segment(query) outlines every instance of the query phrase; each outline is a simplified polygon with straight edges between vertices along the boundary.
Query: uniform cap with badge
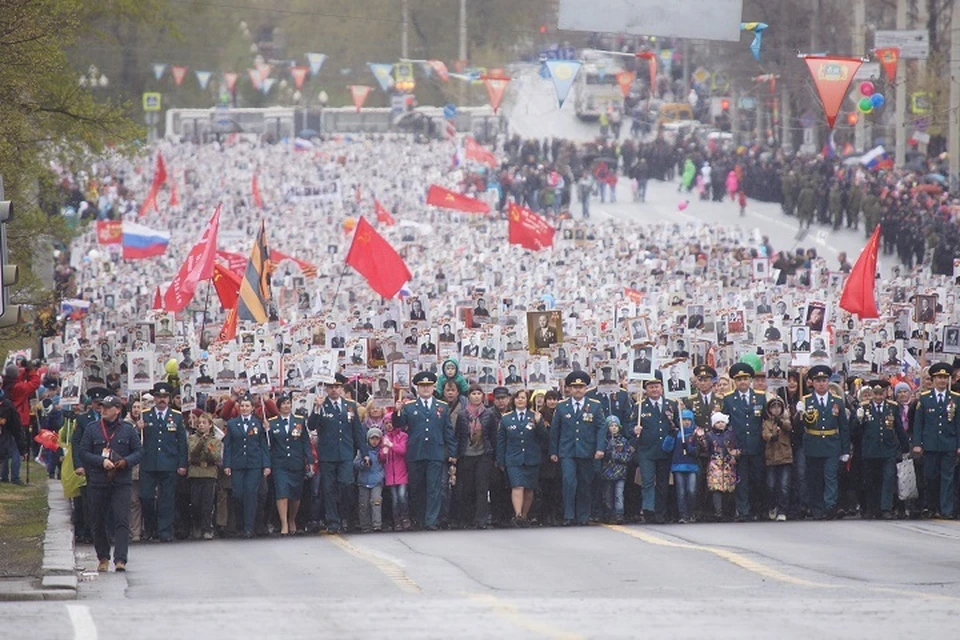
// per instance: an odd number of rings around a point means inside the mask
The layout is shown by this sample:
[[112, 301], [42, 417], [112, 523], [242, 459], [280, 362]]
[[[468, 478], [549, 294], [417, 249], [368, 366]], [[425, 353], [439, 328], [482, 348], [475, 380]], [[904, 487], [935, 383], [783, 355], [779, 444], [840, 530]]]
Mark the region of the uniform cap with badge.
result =
[[428, 371], [420, 371], [413, 378], [413, 384], [417, 386], [424, 385], [434, 385], [437, 383], [437, 379], [436, 375]]
[[154, 385], [152, 392], [154, 396], [169, 396], [173, 394], [173, 387], [169, 383], [163, 382], [159, 382]]
[[707, 378], [715, 380], [717, 378], [717, 374], [716, 370], [708, 365], [698, 365], [693, 371], [696, 378], [700, 379]]
[[730, 378], [734, 379], [746, 377], [751, 378], [755, 377], [755, 370], [748, 363], [738, 362], [730, 367], [729, 372]]
[[104, 387], [93, 387], [87, 390], [87, 395], [90, 403], [100, 403], [107, 397], [111, 395], [110, 390]]
[[952, 367], [948, 364], [944, 362], [940, 362], [932, 365], [929, 370], [929, 374], [931, 377], [942, 376], [952, 376], [953, 372]]
[[826, 365], [817, 365], [810, 368], [807, 374], [807, 378], [810, 380], [829, 380], [833, 373], [831, 368]]
[[581, 371], [573, 372], [567, 375], [565, 379], [565, 386], [588, 386], [591, 380], [589, 375]]
[[646, 389], [649, 385], [654, 384], [663, 384], [663, 375], [661, 371], [657, 370], [654, 374], [654, 378], [645, 380], [643, 382], [643, 388]]

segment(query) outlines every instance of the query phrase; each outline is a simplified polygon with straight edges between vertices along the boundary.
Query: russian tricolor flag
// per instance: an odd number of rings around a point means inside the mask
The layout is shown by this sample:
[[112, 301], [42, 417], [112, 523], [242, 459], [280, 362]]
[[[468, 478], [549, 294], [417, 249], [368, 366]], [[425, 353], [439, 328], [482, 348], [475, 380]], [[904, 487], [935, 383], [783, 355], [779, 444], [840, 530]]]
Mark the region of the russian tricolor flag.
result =
[[894, 165], [893, 161], [887, 153], [881, 144], [865, 154], [860, 158], [860, 162], [869, 170], [891, 169]]
[[151, 229], [142, 225], [124, 221], [122, 229], [122, 258], [128, 260], [144, 259], [164, 254], [170, 241], [170, 233]]

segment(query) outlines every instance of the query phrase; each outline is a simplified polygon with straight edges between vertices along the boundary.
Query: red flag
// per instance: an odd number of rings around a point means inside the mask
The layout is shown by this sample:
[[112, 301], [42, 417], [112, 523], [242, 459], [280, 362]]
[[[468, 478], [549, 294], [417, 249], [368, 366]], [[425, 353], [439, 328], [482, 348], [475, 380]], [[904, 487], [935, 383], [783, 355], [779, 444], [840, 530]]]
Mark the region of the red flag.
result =
[[346, 264], [350, 265], [365, 278], [372, 289], [384, 298], [393, 298], [405, 283], [411, 280], [412, 276], [402, 258], [390, 244], [361, 216], [350, 248], [346, 257]]
[[499, 164], [495, 155], [477, 142], [472, 136], [465, 136], [465, 156], [467, 160], [472, 160], [485, 165], [491, 168], [497, 168]]
[[251, 186], [252, 192], [252, 198], [254, 206], [259, 209], [263, 209], [264, 205], [258, 183], [258, 177], [255, 172], [252, 177], [252, 182]]
[[826, 116], [828, 125], [832, 130], [841, 105], [854, 76], [862, 63], [861, 58], [848, 58], [813, 55], [808, 55], [804, 58], [813, 79]]
[[229, 270], [241, 277], [243, 276], [248, 258], [240, 254], [218, 250], [216, 253], [216, 257], [226, 262]]
[[371, 87], [364, 85], [350, 85], [348, 88], [350, 91], [357, 113], [359, 113], [371, 89]]
[[620, 88], [623, 98], [627, 98], [635, 76], [634, 72], [624, 70], [617, 73], [615, 77]]
[[238, 78], [238, 74], [234, 72], [225, 72], [223, 75], [227, 86], [228, 92], [233, 93], [235, 88], [236, 83]]
[[177, 86], [180, 86], [185, 76], [188, 67], [180, 66], [172, 66], [171, 69], [173, 78]]
[[275, 249], [270, 248], [270, 261], [275, 265], [284, 260], [289, 260], [295, 263], [301, 270], [305, 277], [316, 277], [318, 270], [316, 266], [299, 259], [285, 254]]
[[437, 185], [431, 185], [428, 192], [426, 204], [448, 209], [471, 213], [480, 213], [485, 214], [489, 212], [489, 206], [484, 202], [459, 194]]
[[538, 250], [552, 246], [555, 230], [545, 219], [531, 211], [512, 202], [509, 207], [509, 217], [508, 240], [509, 244], [517, 244], [527, 249]]
[[438, 75], [443, 82], [449, 82], [449, 75], [447, 67], [441, 60], [427, 60], [426, 64]]
[[236, 336], [238, 314], [238, 310], [235, 305], [228, 313], [225, 321], [218, 335], [217, 342], [228, 341], [233, 340]]
[[97, 240], [99, 244], [103, 245], [120, 244], [122, 241], [122, 220], [98, 220], [96, 224]]
[[180, 312], [190, 303], [199, 282], [213, 277], [219, 221], [221, 206], [218, 205], [200, 240], [193, 247], [168, 288], [164, 297], [164, 310]]
[[303, 84], [307, 74], [310, 70], [309, 67], [299, 66], [295, 66], [297, 67], [292, 67], [290, 71], [295, 83], [295, 85], [298, 90], [302, 89]]
[[179, 199], [177, 185], [175, 179], [171, 180], [172, 190], [170, 199], [169, 204], [171, 206], [177, 206], [180, 204]]
[[502, 76], [502, 73], [494, 75], [492, 70], [490, 75], [480, 76], [487, 91], [490, 104], [495, 114], [496, 114], [502, 100], [506, 87], [511, 78]]
[[154, 177], [148, 193], [141, 206], [139, 213], [140, 216], [145, 215], [148, 208], [152, 206], [156, 210], [157, 208], [156, 197], [162, 185], [166, 182], [168, 177], [164, 160], [162, 154], [158, 152]]
[[641, 304], [644, 296], [643, 292], [633, 289], [634, 288], [624, 287], [624, 293], [625, 297], [631, 301], [636, 304]]
[[899, 47], [876, 48], [875, 53], [885, 73], [889, 82], [894, 82], [896, 77], [898, 63], [900, 56], [900, 51]]
[[238, 300], [241, 281], [241, 277], [224, 266], [220, 264], [214, 264], [213, 283], [218, 295], [221, 305], [225, 309], [234, 309]]
[[162, 301], [160, 288], [158, 285], [155, 290], [155, 293], [153, 301], [153, 307], [152, 305], [153, 310], [163, 310], [163, 303]]
[[382, 223], [388, 226], [393, 226], [396, 222], [391, 214], [378, 200], [374, 199], [375, 211], [378, 222]]
[[870, 239], [862, 251], [847, 279], [839, 303], [839, 307], [862, 318], [879, 318], [875, 298], [875, 280], [879, 246], [880, 226], [878, 225]]
[[636, 58], [645, 59], [648, 63], [648, 70], [650, 86], [651, 91], [655, 91], [657, 68], [656, 52], [642, 52], [636, 54]]

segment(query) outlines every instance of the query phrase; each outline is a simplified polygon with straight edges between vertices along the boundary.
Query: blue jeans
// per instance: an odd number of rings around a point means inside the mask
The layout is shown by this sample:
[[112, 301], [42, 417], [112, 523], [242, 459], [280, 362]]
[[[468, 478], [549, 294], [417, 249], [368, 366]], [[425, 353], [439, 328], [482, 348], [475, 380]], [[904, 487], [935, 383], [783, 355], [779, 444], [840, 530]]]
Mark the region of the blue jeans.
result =
[[789, 505], [790, 487], [791, 483], [792, 467], [791, 463], [782, 465], [770, 466], [766, 467], [766, 481], [769, 499], [769, 509], [778, 509], [778, 513], [785, 514]]
[[0, 461], [0, 481], [7, 482], [12, 482], [16, 484], [20, 483], [21, 456], [17, 448], [17, 444], [11, 444], [10, 458]]
[[801, 446], [794, 449], [795, 489], [794, 493], [796, 502], [794, 506], [797, 511], [808, 508], [808, 492], [806, 476], [806, 457], [804, 448]]
[[624, 512], [624, 495], [625, 479], [613, 480], [603, 479], [603, 500], [607, 514], [619, 516], [623, 516]]
[[400, 485], [394, 485], [389, 487], [391, 498], [393, 522], [394, 526], [400, 525], [405, 521], [409, 520], [408, 485], [404, 484]]
[[676, 490], [678, 512], [681, 519], [687, 520], [691, 518], [697, 502], [697, 472], [689, 471], [691, 472], [673, 472], [674, 482]]

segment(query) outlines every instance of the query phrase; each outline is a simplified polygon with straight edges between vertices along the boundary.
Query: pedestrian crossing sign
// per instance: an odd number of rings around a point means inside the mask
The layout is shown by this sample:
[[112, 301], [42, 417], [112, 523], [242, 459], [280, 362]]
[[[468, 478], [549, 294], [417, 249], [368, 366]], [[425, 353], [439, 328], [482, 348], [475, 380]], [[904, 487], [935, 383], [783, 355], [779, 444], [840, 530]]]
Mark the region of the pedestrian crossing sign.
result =
[[142, 98], [143, 112], [155, 112], [161, 110], [161, 93], [157, 92], [144, 92]]

